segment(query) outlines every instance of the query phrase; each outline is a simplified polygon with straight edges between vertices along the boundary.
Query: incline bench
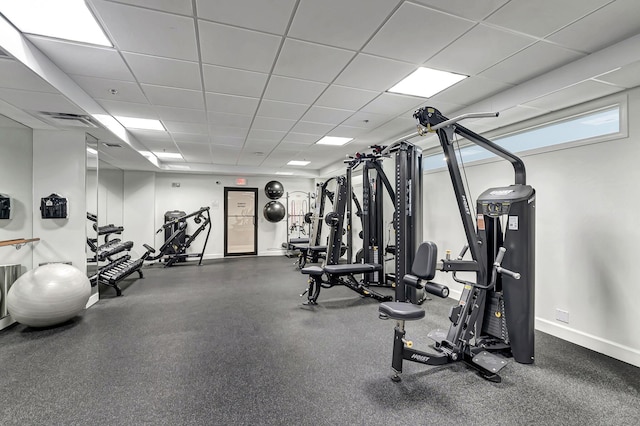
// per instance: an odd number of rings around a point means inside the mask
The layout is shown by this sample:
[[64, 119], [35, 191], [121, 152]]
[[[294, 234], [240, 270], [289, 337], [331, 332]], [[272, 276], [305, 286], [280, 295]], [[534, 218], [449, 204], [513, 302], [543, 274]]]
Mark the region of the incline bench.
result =
[[[304, 274], [309, 275], [309, 286], [306, 292], [308, 299], [305, 304], [312, 305], [316, 305], [321, 288], [330, 288], [336, 285], [343, 285], [351, 289], [364, 296], [373, 298], [379, 301], [384, 302], [393, 300], [392, 296], [386, 296], [372, 290], [357, 280], [354, 276], [356, 274], [377, 272], [382, 270], [382, 265], [378, 264], [359, 263], [355, 264], [341, 264], [321, 266], [313, 266], [305, 267], [300, 271]], [[323, 280], [323, 274], [327, 279]]]

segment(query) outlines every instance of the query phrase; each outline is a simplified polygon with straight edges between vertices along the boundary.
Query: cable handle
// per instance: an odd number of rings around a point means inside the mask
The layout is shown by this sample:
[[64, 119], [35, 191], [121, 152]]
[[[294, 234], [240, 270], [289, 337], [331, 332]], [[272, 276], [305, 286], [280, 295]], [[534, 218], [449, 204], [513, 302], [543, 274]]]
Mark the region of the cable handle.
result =
[[498, 273], [504, 274], [510, 276], [518, 281], [521, 277], [521, 274], [507, 269], [500, 266], [506, 252], [506, 248], [500, 247], [496, 256], [494, 263], [495, 271]]

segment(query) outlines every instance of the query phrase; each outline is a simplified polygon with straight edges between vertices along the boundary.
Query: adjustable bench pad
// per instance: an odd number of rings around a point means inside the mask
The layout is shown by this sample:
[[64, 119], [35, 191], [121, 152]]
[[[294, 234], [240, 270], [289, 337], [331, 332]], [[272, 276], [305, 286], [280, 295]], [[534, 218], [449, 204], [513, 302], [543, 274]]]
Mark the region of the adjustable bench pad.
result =
[[289, 244], [293, 245], [298, 244], [308, 244], [309, 242], [309, 238], [292, 238], [289, 240]]
[[323, 271], [322, 267], [315, 265], [313, 266], [309, 266], [301, 269], [301, 273], [303, 274], [312, 275], [322, 275], [324, 271]]
[[424, 318], [426, 312], [420, 306], [404, 302], [386, 302], [379, 305], [379, 313], [386, 316], [391, 319], [400, 320], [416, 320]]
[[382, 265], [376, 264], [357, 263], [355, 264], [348, 264], [326, 265], [323, 270], [328, 274], [339, 276], [343, 275], [347, 275], [357, 273], [368, 273], [382, 270]]
[[327, 250], [327, 246], [325, 245], [319, 245], [317, 246], [310, 246], [307, 248], [311, 251], [320, 252], [326, 252]]

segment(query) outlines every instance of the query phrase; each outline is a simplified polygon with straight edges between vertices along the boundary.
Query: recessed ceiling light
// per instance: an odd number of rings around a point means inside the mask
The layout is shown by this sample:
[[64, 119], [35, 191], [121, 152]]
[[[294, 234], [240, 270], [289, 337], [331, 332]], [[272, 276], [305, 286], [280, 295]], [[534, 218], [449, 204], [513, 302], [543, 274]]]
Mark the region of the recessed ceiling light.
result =
[[279, 171], [274, 174], [279, 175], [286, 175], [288, 176], [293, 175], [293, 172], [283, 172]]
[[89, 147], [87, 147], [86, 150], [89, 154], [93, 155], [97, 155], [97, 150]]
[[462, 80], [468, 76], [422, 67], [420, 67], [414, 72], [387, 91], [390, 92], [410, 95], [428, 98], [436, 94]]
[[292, 160], [288, 162], [287, 165], [296, 166], [305, 166], [311, 163], [310, 162], [310, 161]]
[[87, 6], [84, 0], [21, 0], [19, 1], [3, 1], [0, 5], [0, 12], [18, 28], [21, 32], [105, 46], [112, 47], [111, 43], [105, 35], [102, 29]]
[[354, 139], [352, 138], [342, 137], [326, 136], [316, 142], [316, 144], [325, 145], [341, 146], [344, 145], [350, 141]]
[[146, 119], [142, 118], [128, 117], [116, 116], [115, 118], [125, 127], [129, 129], [154, 130], [165, 131], [165, 129], [160, 121], [155, 119]]
[[157, 158], [164, 159], [183, 159], [182, 155], [180, 153], [164, 152], [153, 152], [153, 153]]

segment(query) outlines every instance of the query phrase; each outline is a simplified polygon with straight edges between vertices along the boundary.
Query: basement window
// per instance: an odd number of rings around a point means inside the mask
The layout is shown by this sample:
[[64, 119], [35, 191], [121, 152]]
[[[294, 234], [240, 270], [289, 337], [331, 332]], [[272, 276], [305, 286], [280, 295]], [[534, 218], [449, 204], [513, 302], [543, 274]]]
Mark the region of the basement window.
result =
[[[617, 103], [577, 114], [516, 132], [490, 139], [496, 144], [515, 154], [522, 153], [530, 154], [550, 151], [598, 142], [615, 139], [626, 135], [626, 125], [623, 115], [623, 103]], [[468, 145], [457, 151], [458, 162], [462, 162], [466, 165], [496, 158], [495, 154], [475, 145]], [[428, 171], [440, 169], [446, 167], [443, 154], [439, 153], [423, 157], [423, 170]], [[465, 143], [460, 139], [461, 144]]]

